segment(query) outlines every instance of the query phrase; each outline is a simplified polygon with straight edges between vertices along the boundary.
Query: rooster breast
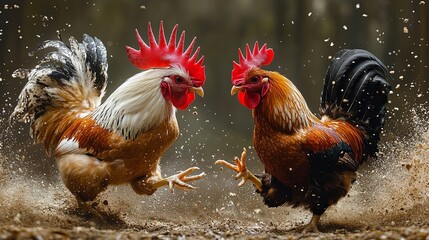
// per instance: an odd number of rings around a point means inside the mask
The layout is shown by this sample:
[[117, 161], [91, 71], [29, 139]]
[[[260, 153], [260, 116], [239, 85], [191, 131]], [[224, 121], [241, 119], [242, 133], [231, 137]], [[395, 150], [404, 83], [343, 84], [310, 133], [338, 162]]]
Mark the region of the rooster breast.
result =
[[302, 137], [298, 134], [290, 135], [272, 128], [267, 122], [262, 122], [255, 124], [254, 135], [254, 146], [258, 156], [263, 164], [266, 172], [274, 176], [285, 185], [294, 188], [301, 189], [305, 180], [310, 174], [310, 165], [305, 152], [302, 148]]
[[[134, 179], [150, 173], [157, 168], [160, 158], [177, 138], [179, 134], [179, 130], [176, 118], [165, 120], [151, 129], [141, 133], [134, 139], [126, 139], [121, 135], [107, 130], [96, 124], [94, 120], [88, 117], [77, 122], [69, 127], [69, 131], [66, 131], [62, 141], [57, 147], [55, 155], [57, 157], [72, 152], [76, 152], [78, 149], [85, 154], [93, 156], [103, 162], [108, 163], [108, 166], [111, 184], [120, 184], [132, 181]], [[76, 149], [71, 150], [73, 145]], [[81, 123], [86, 121], [86, 125]]]

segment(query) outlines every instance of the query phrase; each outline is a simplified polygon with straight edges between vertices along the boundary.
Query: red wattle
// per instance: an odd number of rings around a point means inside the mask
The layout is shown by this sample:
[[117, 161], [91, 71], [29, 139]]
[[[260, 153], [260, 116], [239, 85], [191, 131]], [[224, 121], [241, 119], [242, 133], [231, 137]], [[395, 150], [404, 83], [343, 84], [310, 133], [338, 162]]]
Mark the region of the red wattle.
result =
[[238, 93], [238, 98], [240, 103], [245, 106], [251, 109], [252, 109], [256, 108], [259, 104], [261, 99], [261, 96], [257, 93], [245, 91], [243, 91]]
[[181, 92], [183, 93], [172, 94], [172, 98], [171, 99], [172, 103], [177, 109], [182, 110], [186, 109], [189, 105], [195, 98], [195, 94], [193, 92], [189, 92], [185, 93]]

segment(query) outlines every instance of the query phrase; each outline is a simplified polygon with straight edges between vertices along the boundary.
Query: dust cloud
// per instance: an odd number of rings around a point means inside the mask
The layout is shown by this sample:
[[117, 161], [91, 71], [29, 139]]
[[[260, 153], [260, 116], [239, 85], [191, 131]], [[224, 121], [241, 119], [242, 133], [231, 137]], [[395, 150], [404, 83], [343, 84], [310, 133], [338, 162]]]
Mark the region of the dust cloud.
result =
[[[428, 110], [421, 106], [411, 109], [408, 118], [410, 127], [407, 136], [396, 135], [394, 130], [385, 134], [384, 138], [390, 139], [380, 144], [380, 152], [377, 159], [370, 159], [358, 172], [358, 179], [347, 196], [327, 212], [327, 220], [342, 225], [371, 226], [395, 225], [402, 226], [429, 224], [429, 149]], [[397, 123], [393, 122], [387, 125], [393, 130]]]
[[[201, 169], [208, 174], [203, 180], [195, 183], [199, 190], [189, 191], [160, 189], [151, 196], [142, 196], [135, 194], [129, 186], [111, 186], [97, 198], [96, 207], [106, 219], [102, 221], [80, 210], [72, 194], [65, 188], [56, 172], [48, 178], [38, 175], [27, 169], [10, 165], [10, 155], [19, 158], [19, 154], [3, 154], [0, 158], [0, 224], [28, 227], [56, 227], [68, 230], [77, 226], [110, 229], [154, 229], [163, 228], [164, 224], [172, 223], [181, 226], [204, 224], [208, 225], [226, 220], [251, 229], [272, 228], [288, 229], [309, 221], [311, 216], [308, 211], [286, 207], [269, 209], [263, 205], [261, 199], [249, 184], [241, 188], [237, 187], [238, 182], [232, 179], [233, 174], [209, 163]], [[428, 114], [425, 108], [421, 107], [411, 110], [410, 117], [411, 130], [406, 136], [395, 136], [394, 131], [387, 131], [380, 146], [379, 159], [370, 159], [359, 171], [357, 180], [348, 195], [336, 205], [329, 208], [321, 221], [321, 229], [365, 229], [372, 226], [408, 226], [429, 224], [429, 145]], [[182, 170], [183, 166], [179, 163], [170, 165], [163, 174], [170, 174], [177, 170]], [[257, 161], [255, 154], [250, 151], [251, 161]], [[168, 154], [163, 158], [174, 158], [173, 154]], [[394, 129], [394, 122], [388, 128]]]

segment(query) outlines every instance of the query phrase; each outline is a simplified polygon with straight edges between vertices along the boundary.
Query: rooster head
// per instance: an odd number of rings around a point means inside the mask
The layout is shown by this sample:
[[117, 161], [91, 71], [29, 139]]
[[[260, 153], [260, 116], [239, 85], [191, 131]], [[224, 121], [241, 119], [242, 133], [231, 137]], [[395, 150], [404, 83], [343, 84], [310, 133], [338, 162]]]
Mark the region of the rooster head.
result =
[[257, 108], [263, 96], [268, 92], [269, 86], [268, 78], [263, 75], [265, 71], [260, 69], [261, 66], [270, 64], [274, 57], [274, 51], [270, 48], [267, 49], [267, 45], [265, 44], [259, 49], [258, 42], [255, 42], [252, 52], [248, 44], [246, 46], [246, 57], [243, 56], [241, 49], [238, 49], [239, 63], [233, 61], [234, 68], [232, 71], [232, 80], [233, 86], [230, 93], [233, 95], [238, 92], [238, 99], [241, 104], [251, 109]]
[[144, 70], [155, 69], [171, 69], [171, 71], [165, 71], [169, 74], [162, 76], [160, 87], [163, 95], [165, 99], [170, 100], [175, 107], [181, 110], [186, 109], [191, 102], [195, 99], [195, 93], [203, 97], [204, 93], [202, 86], [205, 80], [205, 66], [203, 66], [204, 55], [198, 59], [198, 55], [201, 47], [197, 47], [196, 51], [192, 54], [196, 39], [196, 37], [194, 37], [187, 49], [184, 52], [185, 30], [181, 34], [178, 42], [176, 45], [176, 38], [178, 27], [177, 23], [173, 28], [168, 44], [164, 33], [163, 23], [161, 20], [159, 31], [159, 38], [157, 43], [149, 21], [148, 28], [149, 45], [145, 43], [136, 28], [136, 37], [140, 47], [139, 51], [126, 45], [126, 49], [130, 62], [139, 68]]

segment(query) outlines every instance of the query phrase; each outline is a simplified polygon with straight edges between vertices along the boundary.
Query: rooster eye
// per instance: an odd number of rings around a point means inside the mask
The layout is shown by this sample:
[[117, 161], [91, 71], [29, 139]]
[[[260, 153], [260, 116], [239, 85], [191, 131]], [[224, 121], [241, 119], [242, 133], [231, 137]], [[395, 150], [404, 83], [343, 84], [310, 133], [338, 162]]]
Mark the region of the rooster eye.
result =
[[260, 80], [260, 76], [254, 76], [250, 78], [250, 82], [254, 84], [258, 83]]
[[184, 79], [183, 78], [179, 76], [175, 76], [174, 79], [176, 83], [180, 84], [184, 82]]

